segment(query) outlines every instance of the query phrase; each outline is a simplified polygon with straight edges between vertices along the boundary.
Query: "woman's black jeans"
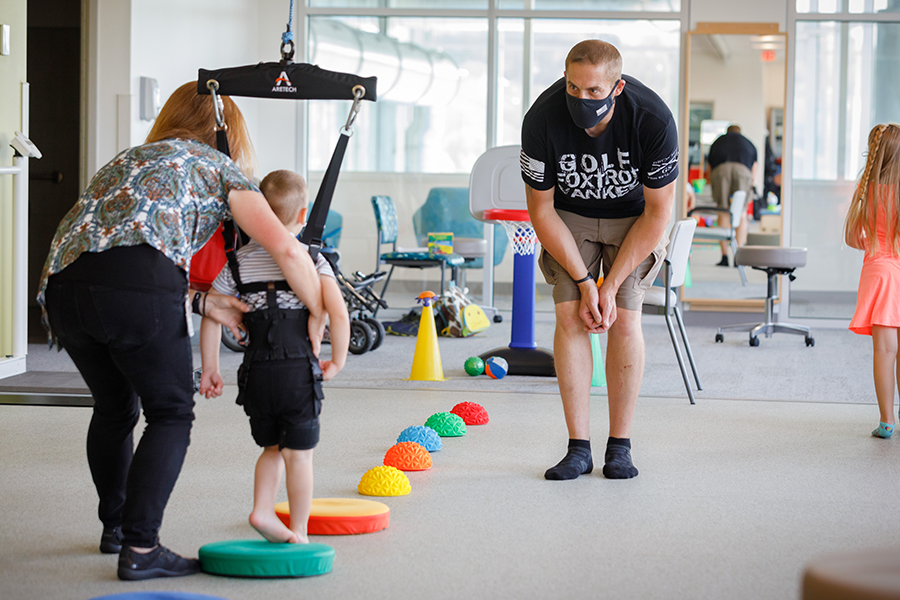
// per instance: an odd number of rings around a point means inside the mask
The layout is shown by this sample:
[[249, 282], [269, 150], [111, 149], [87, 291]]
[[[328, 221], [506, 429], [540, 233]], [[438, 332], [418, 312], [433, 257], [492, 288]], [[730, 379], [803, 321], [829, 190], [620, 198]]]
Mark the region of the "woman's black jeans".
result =
[[[99, 516], [105, 527], [122, 526], [124, 545], [150, 548], [157, 543], [164, 510], [179, 474], [189, 445], [193, 415], [192, 355], [185, 317], [186, 280], [183, 272], [162, 254], [145, 245], [83, 255], [74, 263], [49, 279], [45, 300], [51, 329], [76, 365], [90, 389], [95, 403], [87, 440], [87, 457], [99, 498]], [[142, 407], [147, 425], [135, 450], [132, 435]]]

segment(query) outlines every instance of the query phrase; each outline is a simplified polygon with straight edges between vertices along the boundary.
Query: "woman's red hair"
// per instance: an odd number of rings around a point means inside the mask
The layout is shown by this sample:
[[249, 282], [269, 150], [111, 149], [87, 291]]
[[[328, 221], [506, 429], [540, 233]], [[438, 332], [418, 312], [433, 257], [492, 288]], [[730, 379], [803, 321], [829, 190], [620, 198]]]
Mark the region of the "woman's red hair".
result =
[[[212, 96], [197, 94], [197, 82], [188, 82], [176, 89], [165, 103], [146, 139], [146, 143], [150, 143], [175, 138], [196, 140], [216, 149], [216, 124]], [[225, 123], [227, 127], [227, 136], [231, 157], [245, 175], [253, 179], [256, 168], [256, 157], [242, 113], [232, 99], [227, 96], [220, 96], [223, 102]]]

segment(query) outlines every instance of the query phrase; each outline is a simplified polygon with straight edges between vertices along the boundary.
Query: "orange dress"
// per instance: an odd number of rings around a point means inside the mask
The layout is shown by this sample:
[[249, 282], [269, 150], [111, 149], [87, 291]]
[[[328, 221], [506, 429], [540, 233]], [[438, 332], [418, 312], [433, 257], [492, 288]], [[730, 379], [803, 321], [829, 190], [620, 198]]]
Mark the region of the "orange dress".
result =
[[878, 250], [874, 255], [865, 257], [860, 276], [855, 313], [849, 326], [849, 330], [862, 335], [872, 335], [872, 325], [891, 327], [900, 327], [900, 257], [892, 255], [887, 241], [886, 222], [883, 210], [879, 210], [876, 225], [876, 231], [878, 242]]

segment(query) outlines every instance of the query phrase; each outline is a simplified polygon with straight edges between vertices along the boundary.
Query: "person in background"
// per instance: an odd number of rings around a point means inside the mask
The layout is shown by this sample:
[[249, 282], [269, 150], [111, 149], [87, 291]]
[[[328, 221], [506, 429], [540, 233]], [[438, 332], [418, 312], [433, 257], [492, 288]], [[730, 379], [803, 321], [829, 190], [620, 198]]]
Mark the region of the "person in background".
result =
[[894, 405], [898, 351], [900, 347], [900, 124], [880, 124], [873, 128], [868, 136], [867, 161], [854, 193], [844, 226], [844, 240], [851, 247], [866, 251], [860, 276], [856, 307], [848, 329], [858, 334], [872, 336], [873, 348], [873, 372], [876, 395], [880, 413], [880, 423], [871, 435], [880, 438], [891, 438], [895, 428]]
[[[712, 195], [718, 207], [730, 210], [730, 200], [735, 191], [745, 191], [749, 202], [757, 165], [757, 150], [751, 141], [741, 134], [741, 128], [737, 125], [732, 125], [727, 128], [726, 133], [717, 138], [710, 147], [708, 155], [708, 163], [710, 171], [708, 178], [712, 189]], [[740, 223], [735, 226], [738, 246], [746, 244], [748, 223], [745, 210]], [[721, 241], [722, 258], [718, 266], [729, 266], [727, 251], [727, 242]], [[719, 227], [730, 227], [731, 223], [730, 215], [720, 212]]]

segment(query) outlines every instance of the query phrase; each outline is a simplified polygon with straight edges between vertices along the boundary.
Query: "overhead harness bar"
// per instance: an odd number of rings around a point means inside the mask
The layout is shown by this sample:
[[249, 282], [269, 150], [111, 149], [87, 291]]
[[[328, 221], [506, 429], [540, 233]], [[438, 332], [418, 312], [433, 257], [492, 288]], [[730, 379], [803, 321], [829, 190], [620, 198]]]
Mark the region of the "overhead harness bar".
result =
[[[342, 129], [300, 241], [308, 245], [311, 258], [315, 261], [321, 248], [325, 224], [348, 142], [353, 133], [352, 127], [360, 110], [361, 100], [376, 101], [377, 79], [321, 69], [317, 66], [303, 63], [293, 63], [294, 45], [291, 27], [293, 0], [287, 30], [282, 36], [281, 61], [214, 70], [199, 69], [197, 93], [211, 95], [214, 106], [217, 149], [230, 157], [222, 95], [269, 98], [308, 99], [348, 99], [353, 101], [345, 124]], [[240, 233], [232, 220], [226, 220], [223, 225], [226, 258], [238, 286], [242, 285], [238, 273], [235, 252]]]

